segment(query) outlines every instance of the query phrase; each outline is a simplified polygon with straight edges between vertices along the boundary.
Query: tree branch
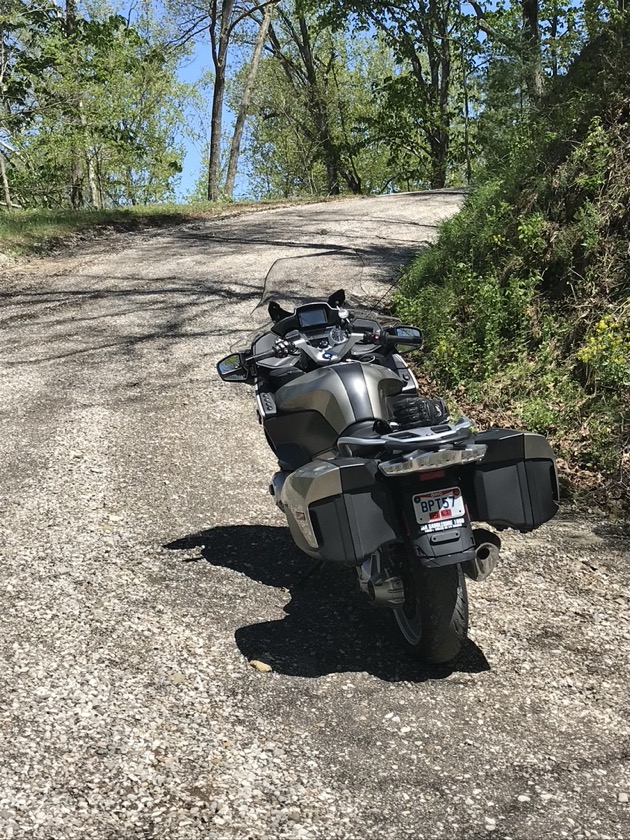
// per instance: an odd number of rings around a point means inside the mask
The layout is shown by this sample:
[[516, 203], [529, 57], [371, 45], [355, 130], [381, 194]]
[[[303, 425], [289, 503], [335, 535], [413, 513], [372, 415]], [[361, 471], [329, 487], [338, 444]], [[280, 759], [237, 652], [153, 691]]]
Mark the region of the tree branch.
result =
[[164, 45], [165, 49], [176, 49], [194, 38], [209, 27], [209, 23], [206, 21], [207, 15], [204, 13], [192, 21], [188, 21], [185, 25], [187, 28], [176, 38], [166, 41]]
[[498, 41], [517, 53], [521, 56], [522, 50], [522, 44], [504, 32], [499, 31], [488, 22], [485, 16], [485, 13], [480, 4], [474, 0], [468, 0], [475, 13], [478, 29], [482, 31], [491, 38]]
[[228, 32], [229, 36], [237, 25], [245, 19], [252, 16], [255, 12], [263, 10], [267, 7], [277, 4], [280, 0], [264, 0], [266, 1], [253, 6], [249, 9], [237, 16], [230, 25]]
[[272, 23], [268, 32], [270, 44], [269, 48], [273, 56], [280, 61], [285, 72], [285, 75], [292, 86], [297, 92], [296, 77], [300, 79], [303, 85], [307, 83], [307, 78], [305, 73], [302, 68], [283, 53], [281, 45]]
[[0, 137], [0, 151], [4, 154], [10, 153], [14, 154], [18, 157], [21, 157], [20, 153], [9, 144]]

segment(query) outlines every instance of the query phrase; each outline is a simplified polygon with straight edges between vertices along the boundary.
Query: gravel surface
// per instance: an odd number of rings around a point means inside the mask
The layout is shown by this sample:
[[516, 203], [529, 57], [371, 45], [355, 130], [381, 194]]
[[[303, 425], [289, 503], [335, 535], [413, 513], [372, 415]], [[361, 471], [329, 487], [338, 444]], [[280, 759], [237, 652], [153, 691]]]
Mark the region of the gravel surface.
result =
[[0, 475], [0, 837], [44, 840], [335, 838], [630, 838], [630, 567], [626, 539], [607, 523], [564, 514], [532, 535], [506, 534], [503, 564], [487, 583], [471, 585], [471, 640], [453, 667], [425, 671], [402, 654], [389, 616], [356, 598], [352, 573], [329, 567], [296, 587], [309, 562], [295, 550], [266, 491], [274, 463], [256, 423], [250, 390], [218, 382], [213, 364], [252, 328], [261, 311], [253, 311], [270, 268], [288, 286], [327, 293], [343, 285], [357, 298], [379, 300], [412, 252], [434, 235], [436, 221], [455, 211], [462, 196], [446, 192], [346, 201], [281, 210], [94, 241], [67, 255], [4, 266], [2, 284]]

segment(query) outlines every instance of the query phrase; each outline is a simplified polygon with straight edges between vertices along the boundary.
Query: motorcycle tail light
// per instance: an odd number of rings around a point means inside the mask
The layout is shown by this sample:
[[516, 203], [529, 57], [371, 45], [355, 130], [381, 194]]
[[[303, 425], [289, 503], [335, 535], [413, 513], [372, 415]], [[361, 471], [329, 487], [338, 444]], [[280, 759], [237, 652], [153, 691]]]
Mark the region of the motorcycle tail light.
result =
[[437, 470], [435, 471], [427, 472], [423, 472], [420, 476], [420, 481], [426, 481], [443, 478], [445, 475], [445, 470]]

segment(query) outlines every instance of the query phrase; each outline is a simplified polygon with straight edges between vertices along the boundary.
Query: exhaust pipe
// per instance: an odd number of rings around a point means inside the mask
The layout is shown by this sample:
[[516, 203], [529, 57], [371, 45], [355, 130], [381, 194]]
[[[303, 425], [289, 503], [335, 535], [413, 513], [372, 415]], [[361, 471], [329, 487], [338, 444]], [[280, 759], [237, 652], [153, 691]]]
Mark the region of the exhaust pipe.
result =
[[269, 486], [269, 493], [274, 499], [275, 503], [280, 510], [284, 513], [284, 506], [281, 500], [281, 492], [287, 477], [290, 473], [286, 471], [279, 471], [272, 476], [272, 480]]
[[356, 569], [359, 580], [359, 590], [366, 595], [370, 603], [374, 606], [395, 608], [404, 606], [405, 600], [404, 586], [401, 577], [393, 573], [383, 562], [381, 550], [370, 556]]
[[495, 568], [500, 558], [500, 552], [501, 542], [498, 536], [492, 532], [485, 529], [474, 529], [473, 534], [476, 544], [476, 552], [474, 560], [468, 561], [464, 566], [464, 570], [468, 577], [477, 582], [485, 581]]

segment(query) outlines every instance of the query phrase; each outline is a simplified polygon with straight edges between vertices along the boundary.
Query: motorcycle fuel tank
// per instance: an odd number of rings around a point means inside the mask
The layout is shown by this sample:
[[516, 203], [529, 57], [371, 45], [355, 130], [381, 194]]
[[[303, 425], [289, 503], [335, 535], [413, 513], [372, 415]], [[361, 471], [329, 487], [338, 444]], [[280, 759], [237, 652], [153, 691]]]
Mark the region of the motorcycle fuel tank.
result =
[[275, 414], [264, 419], [264, 427], [270, 444], [284, 469], [294, 469], [303, 466], [316, 457], [334, 447], [339, 436], [355, 422], [387, 419], [387, 397], [398, 394], [402, 391], [403, 383], [399, 376], [386, 368], [357, 362], [348, 362], [321, 368], [299, 376], [281, 387], [275, 393]]
[[402, 392], [403, 384], [398, 376], [386, 368], [356, 361], [339, 364], [315, 370], [281, 387], [276, 394], [276, 407], [282, 413], [291, 413], [303, 411], [314, 411], [320, 414], [335, 431], [339, 435], [353, 423], [365, 420], [387, 420], [386, 398]]

